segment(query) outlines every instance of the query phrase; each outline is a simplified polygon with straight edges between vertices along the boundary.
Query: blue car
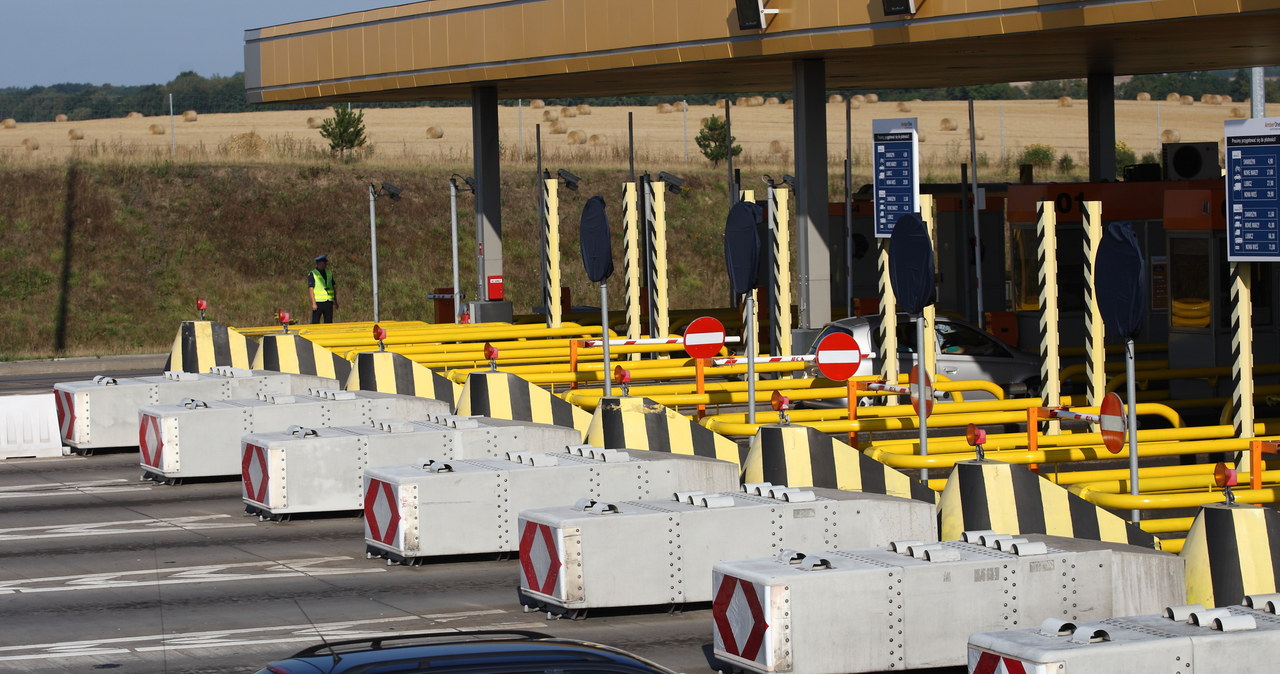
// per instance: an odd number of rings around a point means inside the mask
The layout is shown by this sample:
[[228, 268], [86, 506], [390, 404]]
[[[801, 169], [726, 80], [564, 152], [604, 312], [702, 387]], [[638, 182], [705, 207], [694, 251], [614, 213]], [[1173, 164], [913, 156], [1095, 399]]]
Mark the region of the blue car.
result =
[[561, 673], [676, 674], [672, 670], [623, 651], [599, 644], [553, 637], [531, 631], [474, 631], [424, 634], [410, 634], [330, 642], [302, 650], [289, 658], [268, 665], [257, 674], [398, 674], [414, 672], [485, 674], [510, 673]]

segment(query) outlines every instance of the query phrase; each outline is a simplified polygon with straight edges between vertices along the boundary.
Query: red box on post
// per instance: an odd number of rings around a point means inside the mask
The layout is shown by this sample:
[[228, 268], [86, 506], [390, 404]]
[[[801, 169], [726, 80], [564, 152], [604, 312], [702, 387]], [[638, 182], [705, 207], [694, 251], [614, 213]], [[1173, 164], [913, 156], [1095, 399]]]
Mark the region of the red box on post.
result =
[[487, 299], [490, 301], [499, 301], [504, 299], [504, 294], [503, 277], [499, 275], [497, 276], [491, 276], [487, 277]]

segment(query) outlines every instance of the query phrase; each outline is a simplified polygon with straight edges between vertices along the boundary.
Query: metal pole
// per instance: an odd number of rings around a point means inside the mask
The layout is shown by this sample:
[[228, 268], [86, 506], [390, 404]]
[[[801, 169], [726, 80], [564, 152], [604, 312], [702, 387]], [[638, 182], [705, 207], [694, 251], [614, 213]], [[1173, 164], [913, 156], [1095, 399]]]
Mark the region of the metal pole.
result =
[[[1129, 445], [1130, 495], [1139, 495], [1139, 470], [1137, 432], [1135, 356], [1134, 341], [1129, 338], [1126, 342], [1126, 371], [1127, 401]], [[1136, 508], [1131, 511], [1130, 521], [1136, 524], [1141, 519], [1141, 512]]]
[[524, 156], [523, 127], [522, 123], [523, 107], [522, 99], [518, 99], [517, 112], [518, 120], [517, 124], [518, 134], [518, 144], [520, 157], [518, 162], [523, 163]]
[[369, 203], [371, 250], [371, 269], [373, 304], [373, 319], [376, 323], [379, 319], [379, 305], [377, 259], [376, 224], [376, 213], [375, 209], [376, 189], [371, 183], [369, 187]]
[[999, 108], [1000, 126], [1000, 157], [1001, 167], [1005, 166], [1006, 157], [1005, 156], [1005, 133], [1004, 110], [1003, 104], [1000, 104]]
[[687, 166], [689, 159], [688, 134], [688, 107], [687, 100], [682, 101], [683, 106], [683, 137], [684, 161]]
[[453, 302], [454, 324], [460, 323], [461, 307], [461, 300], [459, 270], [459, 252], [457, 206], [457, 189], [456, 184], [452, 179], [449, 181], [450, 187], [451, 224]]
[[[920, 456], [928, 456], [927, 406], [932, 396], [926, 396], [925, 385], [926, 380], [929, 376], [924, 352], [925, 344], [925, 330], [929, 329], [925, 322], [923, 313], [917, 317], [917, 389]], [[920, 478], [923, 483], [928, 481], [928, 469], [921, 469]]]
[[729, 205], [731, 207], [740, 200], [739, 190], [737, 183], [734, 179], [732, 143], [733, 139], [731, 132], [731, 103], [727, 97], [725, 100], [725, 134], [727, 149], [727, 154], [726, 159], [727, 165], [728, 187]]
[[1264, 67], [1255, 67], [1251, 69], [1251, 118], [1261, 118], [1266, 116], [1265, 107]]
[[601, 332], [603, 355], [604, 396], [612, 396], [611, 382], [610, 351], [609, 343], [610, 339], [608, 316], [608, 303], [607, 282], [600, 282]]
[[756, 329], [754, 318], [754, 289], [749, 289], [745, 300], [746, 342], [748, 389], [748, 424], [756, 424], [755, 398], [756, 386], [755, 358], [757, 346]]
[[852, 135], [851, 124], [852, 96], [846, 99], [846, 152], [844, 181], [845, 197], [845, 241], [846, 311], [853, 315], [853, 237], [852, 208]]
[[1161, 113], [1160, 102], [1156, 102], [1156, 127], [1155, 131], [1156, 145], [1156, 151], [1159, 152], [1161, 148]]
[[171, 138], [171, 152], [172, 156], [176, 157], [176, 145], [174, 112], [173, 99], [173, 95], [171, 92], [169, 96], [170, 120], [171, 124], [171, 130], [170, 134]]
[[979, 216], [976, 139], [976, 128], [973, 99], [969, 99], [968, 103], [970, 138], [971, 169], [970, 173], [972, 204], [971, 212], [974, 243], [973, 254], [976, 278], [976, 318], [979, 326], [985, 325], [984, 315], [983, 279], [981, 253], [980, 220]]
[[629, 153], [629, 178], [631, 182], [635, 182], [636, 177], [635, 170], [635, 146], [634, 139], [633, 112], [628, 112], [628, 135]]

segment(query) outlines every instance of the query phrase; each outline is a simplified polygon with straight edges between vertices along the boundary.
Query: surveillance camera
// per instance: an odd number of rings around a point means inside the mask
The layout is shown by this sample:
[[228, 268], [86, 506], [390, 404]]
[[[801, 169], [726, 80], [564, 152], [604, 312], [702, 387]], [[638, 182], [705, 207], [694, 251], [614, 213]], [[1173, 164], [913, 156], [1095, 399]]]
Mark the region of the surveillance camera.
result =
[[783, 179], [783, 183], [790, 186], [792, 189], [796, 189], [796, 180], [794, 176], [788, 174], [784, 174]]
[[384, 192], [394, 201], [400, 200], [402, 190], [399, 188], [384, 181], [381, 185]]
[[659, 171], [659, 179], [670, 186], [679, 189], [684, 183], [684, 179], [678, 177], [665, 171]]
[[559, 178], [565, 182], [566, 186], [571, 190], [576, 191], [580, 182], [582, 182], [581, 178], [564, 169], [558, 169], [557, 174]]

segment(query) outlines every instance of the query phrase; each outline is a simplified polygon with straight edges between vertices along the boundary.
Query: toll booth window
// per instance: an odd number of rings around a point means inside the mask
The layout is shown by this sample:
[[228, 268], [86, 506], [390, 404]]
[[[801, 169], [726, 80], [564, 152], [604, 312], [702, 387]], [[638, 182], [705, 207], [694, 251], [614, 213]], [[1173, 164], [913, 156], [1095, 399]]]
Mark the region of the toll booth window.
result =
[[916, 352], [917, 340], [916, 325], [914, 321], [907, 321], [903, 322], [899, 322], [897, 327], [898, 353], [903, 354], [912, 354]]
[[1012, 232], [1011, 251], [1012, 262], [1011, 277], [1013, 311], [1034, 311], [1039, 309], [1039, 296], [1037, 275], [1038, 269], [1037, 244], [1034, 227], [1015, 227]]
[[985, 333], [966, 326], [947, 322], [938, 322], [936, 326], [941, 353], [950, 354], [961, 354], [977, 356], [1011, 357], [1010, 352]]
[[1251, 265], [1253, 276], [1251, 288], [1252, 292], [1254, 325], [1272, 325], [1273, 321], [1272, 307], [1273, 287], [1272, 265], [1265, 263], [1256, 263]]
[[1194, 237], [1171, 237], [1169, 241], [1169, 282], [1172, 305], [1171, 324], [1178, 327], [1209, 327], [1211, 319], [1211, 303], [1216, 296], [1211, 287], [1215, 280], [1211, 254], [1211, 242], [1209, 238]]
[[[1015, 311], [1035, 311], [1040, 309], [1039, 285], [1038, 280], [1040, 266], [1038, 253], [1039, 243], [1034, 226], [1020, 226], [1014, 228], [1012, 235], [1012, 279], [1013, 307]], [[1083, 230], [1080, 226], [1064, 225], [1057, 228], [1058, 303], [1060, 311], [1080, 311], [1084, 309], [1084, 275]]]

